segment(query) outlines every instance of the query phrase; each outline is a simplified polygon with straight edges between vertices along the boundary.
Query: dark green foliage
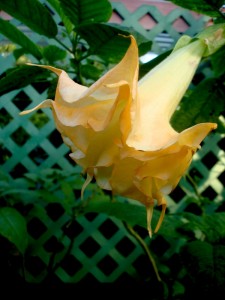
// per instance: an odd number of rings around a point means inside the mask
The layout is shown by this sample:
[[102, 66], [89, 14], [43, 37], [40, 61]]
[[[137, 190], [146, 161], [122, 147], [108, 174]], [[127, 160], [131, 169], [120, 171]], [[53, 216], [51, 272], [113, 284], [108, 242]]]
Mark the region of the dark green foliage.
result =
[[43, 55], [44, 57], [51, 65], [55, 63], [54, 62], [65, 59], [67, 55], [67, 52], [64, 50], [54, 45], [47, 45], [43, 50]]
[[203, 241], [194, 241], [187, 244], [184, 248], [181, 253], [183, 260], [184, 267], [186, 267], [187, 272], [187, 276], [190, 281], [190, 285], [191, 289], [188, 291], [189, 297], [198, 295], [202, 297], [214, 297], [219, 300], [225, 290], [224, 284], [225, 282], [225, 245], [213, 245]]
[[28, 240], [28, 236], [26, 226], [26, 222], [22, 215], [15, 209], [14, 208], [6, 207], [2, 207], [4, 208], [0, 208], [0, 235], [4, 236], [6, 238], [13, 244], [16, 246], [20, 253], [24, 253], [26, 249]]
[[39, 1], [35, 0], [1, 0], [0, 5], [0, 9], [6, 12], [13, 17], [19, 20], [31, 29], [36, 32], [47, 37], [52, 38], [56, 36], [57, 32], [57, 27], [50, 13]]
[[30, 68], [32, 67], [26, 65], [22, 65], [14, 68], [8, 69], [6, 74], [2, 74], [2, 76], [0, 82], [0, 95], [2, 95], [16, 89], [24, 87], [34, 82], [42, 80], [48, 76], [49, 72], [43, 69], [39, 68]]
[[216, 52], [216, 53], [211, 56], [211, 61], [214, 73], [216, 77], [224, 76], [225, 74], [225, 66], [224, 62], [225, 52], [225, 46], [224, 46]]
[[213, 17], [220, 17], [220, 13], [219, 10], [222, 6], [224, 3], [224, 1], [222, 0], [190, 0], [186, 1], [180, 0], [172, 0], [173, 3], [181, 7], [203, 14]]
[[129, 29], [125, 27], [108, 24], [92, 24], [92, 26], [82, 26], [78, 31], [81, 37], [87, 41], [89, 46], [89, 54], [97, 55], [111, 63], [115, 63], [119, 62], [122, 58], [130, 44], [130, 39], [124, 37], [133, 34], [135, 37], [139, 46], [140, 46], [139, 55], [142, 55], [149, 51], [151, 47], [151, 42], [149, 41], [139, 33], [129, 31]]
[[111, 16], [112, 12], [112, 8], [110, 3], [106, 0], [97, 0], [99, 1], [91, 0], [59, 0], [59, 1], [64, 12], [66, 16], [70, 19], [71, 23], [75, 26], [75, 28], [89, 24], [101, 22], [107, 22]]
[[[189, 96], [184, 97], [182, 101], [178, 110], [174, 114], [171, 121], [172, 125], [179, 131], [181, 131], [196, 124], [204, 122], [217, 122], [219, 117], [225, 110], [225, 104], [224, 100], [225, 96], [225, 91], [223, 87], [222, 79], [218, 78], [210, 78], [199, 83]], [[223, 127], [218, 129], [223, 132]]]
[[0, 33], [4, 35], [10, 40], [15, 43], [19, 45], [24, 48], [25, 53], [29, 53], [31, 54], [38, 59], [42, 59], [42, 55], [38, 46], [32, 42], [29, 38], [14, 26], [7, 21], [0, 19]]

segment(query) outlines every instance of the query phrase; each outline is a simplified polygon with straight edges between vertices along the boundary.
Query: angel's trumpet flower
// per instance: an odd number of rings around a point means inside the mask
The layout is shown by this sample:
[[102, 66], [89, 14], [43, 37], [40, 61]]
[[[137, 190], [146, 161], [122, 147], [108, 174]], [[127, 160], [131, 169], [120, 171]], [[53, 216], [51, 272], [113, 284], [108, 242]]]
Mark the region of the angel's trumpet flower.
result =
[[71, 149], [71, 157], [87, 174], [87, 179], [84, 188], [94, 177], [101, 188], [109, 190], [116, 194], [137, 200], [144, 204], [147, 209], [147, 226], [150, 237], [152, 234], [151, 221], [155, 199], [158, 205], [162, 205], [162, 212], [155, 231], [159, 229], [163, 219], [166, 207], [165, 195], [169, 194], [177, 185], [191, 163], [193, 155], [199, 147], [201, 142], [209, 132], [218, 126], [214, 123], [201, 123], [187, 129], [178, 134], [170, 125], [170, 118], [184, 95], [193, 77], [206, 48], [204, 41], [196, 40], [172, 52], [166, 59], [153, 69], [138, 82], [138, 49], [134, 37], [130, 36], [131, 43], [125, 55], [118, 65], [113, 68], [89, 88], [75, 83], [64, 71], [48, 66], [41, 66], [55, 72], [59, 77], [54, 101], [47, 99], [33, 109], [20, 113], [24, 114], [40, 108], [48, 107], [52, 108], [56, 126], [62, 136], [63, 140]]

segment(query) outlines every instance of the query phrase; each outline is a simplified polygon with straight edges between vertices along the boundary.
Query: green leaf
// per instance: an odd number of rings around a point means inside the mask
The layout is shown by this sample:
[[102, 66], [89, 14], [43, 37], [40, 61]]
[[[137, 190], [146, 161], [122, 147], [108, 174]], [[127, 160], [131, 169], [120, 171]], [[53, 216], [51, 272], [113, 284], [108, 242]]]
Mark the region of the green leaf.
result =
[[187, 244], [184, 248], [182, 252], [183, 259], [183, 263], [187, 270], [189, 276], [194, 283], [196, 288], [201, 291], [201, 294], [203, 297], [209, 293], [212, 293], [212, 295], [217, 295], [214, 293], [218, 293], [218, 290], [224, 290], [225, 274], [225, 246], [221, 245], [213, 245], [206, 242], [198, 241], [194, 241]]
[[[120, 34], [126, 36], [132, 35], [135, 39], [139, 49], [139, 56], [141, 56], [145, 54], [151, 50], [152, 45], [152, 41], [148, 39], [137, 31], [134, 28], [125, 26], [118, 24], [113, 23], [109, 23], [104, 25], [110, 26], [115, 32], [117, 29], [118, 34]], [[101, 24], [100, 25], [101, 27]]]
[[[98, 195], [99, 196], [92, 197], [88, 205], [84, 207], [83, 213], [94, 212], [103, 213], [116, 218], [127, 223], [132, 226], [139, 225], [147, 230], [146, 211], [146, 206], [138, 204], [134, 204], [127, 202], [123, 202], [119, 200], [117, 201], [109, 201], [105, 195], [105, 197]], [[170, 216], [165, 216], [164, 220], [158, 233], [172, 238], [176, 238], [180, 236], [176, 229], [183, 224], [179, 216], [168, 215]], [[153, 232], [160, 217], [160, 211], [154, 210], [152, 222], [152, 226]]]
[[[116, 63], [121, 60], [130, 44], [130, 39], [124, 36], [130, 36], [131, 32], [124, 30], [120, 27], [115, 25], [107, 24], [96, 24], [98, 23], [90, 25], [84, 26], [78, 29], [78, 32], [83, 39], [86, 40], [90, 47], [89, 52], [90, 56], [92, 54], [97, 55], [108, 62], [112, 63]], [[137, 43], [141, 50], [139, 54], [141, 55], [151, 48], [151, 41], [148, 40], [140, 34], [132, 32], [132, 33], [136, 39]]]
[[220, 240], [225, 238], [225, 230], [224, 226], [225, 220], [225, 213], [223, 212], [217, 213], [213, 213], [209, 215], [199, 216], [193, 215], [195, 214], [185, 212], [184, 214], [183, 212], [183, 218], [187, 219], [185, 223], [182, 227], [183, 230], [187, 231], [198, 232], [196, 231], [201, 232], [204, 237], [206, 241], [213, 243], [217, 242]]
[[89, 63], [89, 64], [82, 65], [81, 64], [80, 69], [82, 76], [88, 79], [92, 79], [96, 81], [100, 78], [101, 75], [103, 70], [99, 69], [98, 67], [94, 65]]
[[65, 59], [67, 55], [67, 52], [58, 47], [54, 45], [50, 45], [43, 48], [43, 55], [47, 60], [49, 64], [54, 64], [55, 61], [57, 61]]
[[25, 65], [24, 65], [13, 68], [9, 69], [8, 68], [7, 72], [3, 78], [3, 75], [0, 81], [0, 95], [2, 95], [9, 92], [26, 86], [30, 84], [31, 83], [39, 81], [39, 80], [44, 78], [46, 82], [46, 79], [49, 74], [48, 71], [41, 68], [33, 68], [29, 66]]
[[57, 26], [54, 20], [48, 10], [41, 3], [36, 0], [0, 0], [0, 9], [6, 12], [13, 17], [19, 20], [26, 25], [31, 29], [36, 32], [47, 37], [52, 38], [56, 36], [57, 32]]
[[182, 99], [179, 109], [175, 112], [171, 120], [172, 125], [176, 130], [181, 131], [196, 124], [203, 122], [217, 122], [219, 116], [221, 115], [225, 108], [224, 97], [225, 99], [225, 93], [222, 82], [217, 78], [210, 78], [206, 79], [199, 84], [190, 95], [189, 97], [187, 96]]
[[69, 18], [65, 15], [60, 3], [59, 0], [47, 0], [48, 2], [58, 14], [62, 21], [68, 33], [72, 33], [71, 32], [73, 29], [74, 25], [70, 22]]
[[0, 19], [0, 33], [2, 34], [10, 40], [15, 43], [21, 46], [26, 52], [31, 54], [38, 59], [42, 59], [42, 55], [40, 51], [38, 46], [35, 44], [24, 34], [13, 25], [7, 21]]
[[26, 249], [28, 241], [28, 236], [27, 232], [26, 223], [22, 215], [14, 209], [9, 207], [5, 207], [0, 209], [0, 234], [6, 238], [17, 247], [18, 250], [22, 253], [24, 253]]
[[112, 7], [109, 1], [107, 0], [81, 0], [83, 1], [77, 0], [59, 0], [60, 3], [63, 10], [65, 14], [70, 20], [75, 27], [81, 26], [94, 23], [101, 22], [106, 22], [110, 19], [112, 12]]
[[92, 54], [100, 56], [101, 58], [105, 60], [109, 63], [116, 63], [121, 60], [124, 55], [130, 44], [130, 39], [124, 37], [120, 35], [121, 31], [107, 24], [92, 24], [90, 27], [90, 25], [79, 28], [79, 33], [82, 38], [86, 40], [90, 47], [89, 52], [90, 56]]
[[225, 46], [223, 46], [223, 47], [211, 56], [211, 60], [212, 66], [215, 76], [219, 76], [218, 77], [224, 74], [225, 74], [225, 66], [224, 62], [225, 52]]
[[219, 9], [221, 8], [224, 3], [224, 1], [222, 0], [211, 0], [205, 1], [207, 0], [190, 0], [186, 1], [180, 0], [172, 0], [170, 1], [179, 6], [187, 9], [193, 11], [206, 15], [213, 17], [220, 17]]

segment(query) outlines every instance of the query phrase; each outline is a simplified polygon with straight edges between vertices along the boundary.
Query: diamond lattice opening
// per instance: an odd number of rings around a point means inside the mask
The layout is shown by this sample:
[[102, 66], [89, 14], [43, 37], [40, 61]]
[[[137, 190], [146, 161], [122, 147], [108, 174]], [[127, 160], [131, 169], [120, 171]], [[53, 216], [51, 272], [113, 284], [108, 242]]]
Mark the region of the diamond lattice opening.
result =
[[36, 217], [34, 217], [34, 218], [30, 220], [27, 226], [27, 228], [29, 235], [33, 237], [34, 239], [38, 239], [49, 229]]
[[85, 214], [85, 217], [88, 221], [92, 222], [98, 215], [98, 214], [93, 212], [89, 212]]
[[56, 130], [53, 130], [49, 136], [48, 137], [48, 138], [50, 141], [54, 146], [55, 147], [57, 148], [63, 143], [62, 138], [59, 132], [57, 131], [59, 130], [54, 129]]
[[48, 154], [40, 147], [37, 147], [31, 151], [28, 156], [29, 156], [36, 165], [40, 165], [41, 164], [48, 158]]
[[40, 129], [46, 125], [50, 120], [48, 116], [42, 111], [41, 110], [37, 110], [29, 119], [33, 124], [34, 125], [39, 129]]
[[223, 138], [219, 141], [218, 141], [217, 145], [223, 150], [225, 151], [225, 137]]
[[211, 152], [211, 151], [207, 153], [202, 159], [203, 164], [210, 170], [217, 162], [218, 160], [216, 156], [215, 156], [213, 152]]
[[73, 276], [76, 273], [82, 268], [82, 265], [73, 255], [69, 254], [71, 255], [66, 255], [60, 264], [63, 269], [67, 272], [69, 276]]
[[100, 227], [98, 229], [103, 235], [105, 238], [110, 239], [118, 230], [118, 228], [112, 220], [108, 219], [103, 223], [102, 223]]
[[209, 185], [201, 195], [204, 197], [211, 199], [209, 200], [214, 200], [217, 196], [217, 194], [215, 190], [210, 186]]
[[5, 108], [1, 108], [0, 111], [0, 128], [4, 128], [6, 125], [10, 123], [13, 118], [12, 117]]
[[79, 247], [86, 256], [90, 258], [96, 254], [101, 247], [100, 246], [92, 237], [88, 237]]
[[175, 189], [175, 190], [170, 193], [170, 196], [177, 204], [186, 194], [180, 186], [178, 185]]
[[48, 82], [36, 82], [31, 84], [36, 91], [40, 94], [42, 94], [50, 85], [50, 83]]
[[182, 16], [181, 16], [175, 20], [172, 24], [172, 25], [177, 32], [180, 33], [184, 33], [190, 26], [189, 22]]
[[108, 255], [107, 255], [97, 264], [99, 268], [106, 276], [109, 276], [118, 266], [117, 262], [116, 262]]
[[0, 164], [2, 164], [6, 162], [12, 155], [12, 153], [5, 147], [3, 146], [5, 145], [0, 144], [0, 153], [1, 151], [0, 160]]
[[222, 184], [223, 186], [225, 182], [225, 171], [223, 171], [218, 177], [218, 179]]
[[129, 256], [135, 248], [136, 247], [132, 241], [131, 243], [131, 240], [127, 237], [125, 237], [121, 239], [116, 246], [116, 248], [120, 253], [121, 254], [125, 257]]
[[22, 146], [29, 140], [30, 136], [25, 130], [25, 129], [22, 128], [24, 127], [19, 127], [18, 129], [14, 131], [11, 135], [12, 140], [19, 146]]
[[26, 107], [32, 102], [28, 95], [23, 91], [20, 92], [14, 97], [12, 101], [17, 108], [21, 111], [25, 110]]
[[51, 236], [50, 239], [49, 239], [45, 242], [43, 246], [46, 251], [48, 252], [57, 253], [61, 252], [64, 248], [64, 245], [58, 241], [58, 240], [55, 236]]
[[83, 228], [76, 220], [65, 224], [62, 228], [63, 231], [65, 235], [67, 235], [70, 239], [74, 239], [76, 237], [83, 231]]
[[15, 179], [16, 178], [22, 177], [24, 174], [28, 172], [27, 168], [23, 165], [20, 163], [19, 163], [9, 172], [11, 176]]
[[138, 20], [139, 22], [143, 27], [144, 28], [147, 30], [149, 30], [156, 26], [158, 22], [156, 20], [150, 13], [147, 13]]
[[122, 23], [122, 22], [124, 19], [119, 12], [115, 9], [114, 9], [111, 16], [110, 21], [110, 22], [118, 24]]

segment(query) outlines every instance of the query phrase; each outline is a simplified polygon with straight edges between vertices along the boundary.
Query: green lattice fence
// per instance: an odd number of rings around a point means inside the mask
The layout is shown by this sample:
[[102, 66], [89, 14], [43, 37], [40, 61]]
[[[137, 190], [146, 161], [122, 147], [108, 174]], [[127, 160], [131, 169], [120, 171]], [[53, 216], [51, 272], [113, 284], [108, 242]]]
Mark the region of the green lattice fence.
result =
[[[112, 282], [128, 277], [134, 278], [145, 277], [151, 266], [143, 250], [134, 237], [129, 234], [123, 224], [117, 219], [101, 214], [91, 213], [73, 220], [60, 204], [61, 203], [54, 200], [50, 203], [42, 203], [38, 208], [29, 204], [21, 209], [26, 212], [28, 230], [30, 237], [30, 255], [25, 261], [25, 265], [27, 280], [31, 282], [40, 282], [45, 279], [53, 255], [55, 264], [54, 273], [56, 280], [69, 283], [85, 280], [103, 282]], [[51, 168], [68, 171], [66, 172], [73, 174], [75, 182], [78, 175], [74, 164], [68, 156], [69, 150], [61, 141], [61, 137], [54, 127], [51, 110], [39, 111], [31, 115], [19, 116], [20, 111], [33, 107], [46, 98], [46, 87], [34, 85], [2, 95], [0, 103], [0, 122], [1, 170], [8, 174], [15, 180], [25, 174], [45, 170]], [[203, 28], [205, 21], [204, 17], [197, 19], [188, 11], [181, 9], [175, 9], [167, 15], [162, 15], [156, 7], [149, 5], [143, 5], [132, 13], [120, 2], [112, 2], [115, 13], [119, 14], [123, 25], [133, 27], [141, 33], [154, 41], [152, 51], [159, 53], [172, 47], [181, 34], [174, 26], [178, 20], [185, 22], [187, 29], [182, 32], [192, 36]], [[205, 139], [204, 146], [195, 156], [189, 171], [190, 175], [194, 178], [200, 194], [220, 203], [225, 195], [223, 184], [225, 180], [225, 159], [224, 155], [225, 141], [225, 136], [217, 133], [213, 133]], [[185, 191], [195, 190], [188, 178], [183, 178], [174, 192], [168, 197], [169, 211], [174, 212], [193, 210], [195, 204], [189, 202]], [[159, 242], [161, 254], [165, 255], [166, 251], [171, 251], [170, 242], [166, 237], [158, 236], [152, 243], [157, 248]], [[2, 72], [12, 65], [11, 57], [0, 57]], [[142, 25], [143, 18], [152, 18], [155, 23], [151, 30], [145, 29]], [[33, 34], [32, 39], [39, 43], [45, 43], [41, 41]], [[147, 234], [144, 230], [141, 235], [149, 242]], [[42, 209], [42, 219], [34, 215], [40, 216], [40, 209]]]

